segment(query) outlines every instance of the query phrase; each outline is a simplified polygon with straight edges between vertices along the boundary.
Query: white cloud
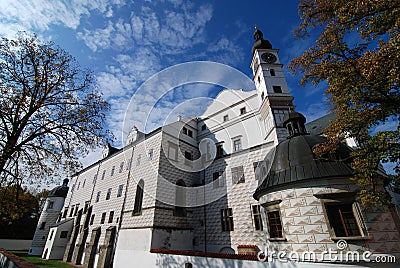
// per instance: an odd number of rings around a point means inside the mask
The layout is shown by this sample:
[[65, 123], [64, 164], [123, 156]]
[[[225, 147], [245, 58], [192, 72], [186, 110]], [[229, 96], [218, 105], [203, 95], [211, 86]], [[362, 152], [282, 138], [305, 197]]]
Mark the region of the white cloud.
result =
[[[17, 30], [22, 30], [40, 32], [48, 30], [53, 25], [61, 25], [68, 28], [75, 29], [80, 25], [82, 16], [90, 16], [92, 10], [99, 12], [105, 16], [112, 14], [112, 6], [119, 6], [123, 5], [123, 1], [116, 0], [82, 1], [81, 0], [67, 1], [35, 0], [4, 0], [0, 2], [0, 34], [7, 36], [14, 36]], [[19, 26], [15, 28], [9, 27], [11, 23]]]

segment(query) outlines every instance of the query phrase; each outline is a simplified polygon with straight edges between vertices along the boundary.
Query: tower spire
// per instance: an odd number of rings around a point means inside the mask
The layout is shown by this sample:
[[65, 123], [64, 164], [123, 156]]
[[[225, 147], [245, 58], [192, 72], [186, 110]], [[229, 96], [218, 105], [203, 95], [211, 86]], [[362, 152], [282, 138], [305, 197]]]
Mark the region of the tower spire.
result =
[[252, 50], [253, 55], [255, 51], [257, 49], [272, 49], [272, 45], [271, 44], [268, 40], [264, 40], [262, 31], [258, 29], [258, 25], [256, 24], [254, 25], [255, 31], [253, 36], [255, 41]]

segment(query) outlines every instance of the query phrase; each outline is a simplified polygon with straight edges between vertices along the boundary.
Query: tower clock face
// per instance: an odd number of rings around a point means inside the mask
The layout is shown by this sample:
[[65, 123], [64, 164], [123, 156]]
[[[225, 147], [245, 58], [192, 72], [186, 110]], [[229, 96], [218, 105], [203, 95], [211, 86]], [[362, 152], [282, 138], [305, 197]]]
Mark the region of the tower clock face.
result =
[[271, 53], [263, 53], [261, 56], [262, 60], [268, 63], [272, 63], [276, 62], [277, 59], [275, 55]]

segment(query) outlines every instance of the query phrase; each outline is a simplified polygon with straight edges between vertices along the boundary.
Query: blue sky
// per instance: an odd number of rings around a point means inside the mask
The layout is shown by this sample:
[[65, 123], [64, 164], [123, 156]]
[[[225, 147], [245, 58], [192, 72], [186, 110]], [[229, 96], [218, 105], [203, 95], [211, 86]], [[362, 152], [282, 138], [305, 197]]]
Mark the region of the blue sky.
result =
[[[212, 61], [225, 64], [235, 68], [251, 78], [252, 74], [249, 66], [252, 58], [251, 49], [253, 42], [254, 23], [264, 32], [264, 38], [269, 40], [274, 48], [278, 48], [281, 61], [286, 67], [292, 58], [299, 55], [312, 44], [312, 40], [296, 40], [293, 35], [293, 30], [298, 26], [297, 1], [290, 0], [274, 1], [229, 1], [225, 0], [203, 1], [168, 0], [156, 1], [88, 0], [57, 1], [45, 0], [2, 0], [0, 4], [0, 36], [12, 37], [19, 30], [36, 32], [42, 39], [52, 40], [74, 56], [82, 67], [91, 69], [95, 73], [97, 86], [111, 106], [112, 110], [108, 117], [108, 127], [114, 132], [117, 139], [115, 146], [121, 146], [121, 130], [125, 112], [132, 96], [141, 85], [154, 74], [173, 65], [193, 61]], [[173, 92], [169, 92], [159, 103], [151, 123], [150, 129], [165, 121], [163, 116], [176, 107], [181, 107], [180, 113], [200, 114], [202, 108], [200, 104], [191, 107], [189, 111], [179, 104], [190, 98], [212, 98], [221, 88], [208, 86], [204, 84], [195, 89], [190, 86], [178, 88]], [[328, 110], [324, 100], [324, 85], [300, 87], [298, 83], [300, 77], [294, 77], [286, 70], [286, 77], [297, 107], [310, 121], [324, 115]], [[86, 164], [98, 156], [98, 153], [87, 159]]]

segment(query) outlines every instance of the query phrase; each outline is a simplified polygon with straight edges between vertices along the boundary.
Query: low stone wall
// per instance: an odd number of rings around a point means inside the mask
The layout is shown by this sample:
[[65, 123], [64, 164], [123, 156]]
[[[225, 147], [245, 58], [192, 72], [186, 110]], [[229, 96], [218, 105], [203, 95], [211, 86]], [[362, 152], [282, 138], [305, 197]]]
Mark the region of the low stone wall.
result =
[[38, 268], [38, 267], [9, 252], [4, 249], [0, 249], [0, 268]]
[[3, 248], [7, 250], [28, 250], [30, 247], [32, 243], [32, 240], [25, 240], [7, 239], [0, 239], [0, 248]]

